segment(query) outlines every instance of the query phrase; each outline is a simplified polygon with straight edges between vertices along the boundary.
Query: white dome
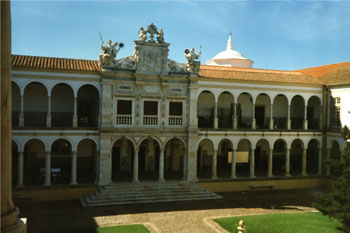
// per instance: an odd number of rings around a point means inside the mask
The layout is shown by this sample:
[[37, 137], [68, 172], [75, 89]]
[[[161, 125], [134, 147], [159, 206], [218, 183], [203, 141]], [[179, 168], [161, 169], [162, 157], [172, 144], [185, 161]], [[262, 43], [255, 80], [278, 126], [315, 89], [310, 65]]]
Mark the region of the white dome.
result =
[[240, 53], [234, 50], [226, 50], [222, 52], [221, 52], [214, 57], [213, 60], [224, 59], [248, 59], [246, 58]]

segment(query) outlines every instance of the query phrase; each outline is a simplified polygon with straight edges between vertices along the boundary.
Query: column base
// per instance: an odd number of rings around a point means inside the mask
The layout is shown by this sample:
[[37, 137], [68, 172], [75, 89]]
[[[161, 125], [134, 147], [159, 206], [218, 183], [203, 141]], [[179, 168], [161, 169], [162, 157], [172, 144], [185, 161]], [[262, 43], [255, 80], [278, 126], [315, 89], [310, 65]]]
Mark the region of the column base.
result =
[[165, 182], [165, 179], [164, 178], [160, 178], [159, 177], [158, 182]]
[[51, 186], [53, 184], [49, 183], [45, 183], [44, 186], [47, 187]]
[[309, 176], [305, 173], [302, 173], [302, 176]]
[[217, 180], [219, 178], [216, 176], [210, 178], [213, 180]]
[[75, 186], [79, 184], [76, 182], [70, 182], [71, 187], [72, 186]]
[[248, 177], [252, 179], [255, 178], [257, 177], [255, 175], [252, 175]]
[[271, 174], [270, 174], [266, 177], [271, 178], [275, 177]]
[[25, 225], [18, 217], [19, 213], [19, 209], [15, 207], [12, 212], [11, 212], [7, 214], [1, 215], [1, 232], [8, 233], [26, 233], [26, 229]]
[[237, 179], [237, 176], [232, 176], [229, 178], [233, 179]]
[[16, 188], [23, 188], [25, 186], [22, 184], [18, 185], [16, 185]]
[[133, 179], [132, 183], [133, 182], [134, 183], [138, 183], [141, 182], [137, 179]]
[[287, 177], [291, 177], [291, 175], [292, 174], [288, 173], [284, 175]]

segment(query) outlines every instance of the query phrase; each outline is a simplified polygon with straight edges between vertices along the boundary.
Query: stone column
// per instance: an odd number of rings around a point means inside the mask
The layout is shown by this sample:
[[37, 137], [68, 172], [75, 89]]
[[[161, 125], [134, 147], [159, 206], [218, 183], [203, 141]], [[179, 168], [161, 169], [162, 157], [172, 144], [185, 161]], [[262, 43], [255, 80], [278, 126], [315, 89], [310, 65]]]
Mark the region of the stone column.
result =
[[321, 111], [320, 118], [319, 120], [318, 129], [322, 129], [322, 119], [323, 121], [322, 116], [323, 115], [322, 112], [323, 106], [320, 107]]
[[134, 148], [134, 154], [133, 169], [133, 182], [139, 182], [138, 173], [139, 165], [138, 167], [139, 150], [138, 148]]
[[273, 172], [273, 149], [270, 148], [268, 158], [268, 171], [267, 176], [269, 177], [273, 177], [272, 170]]
[[217, 129], [218, 127], [218, 123], [217, 108], [217, 102], [215, 102], [214, 107], [214, 128]]
[[101, 127], [101, 121], [102, 115], [101, 117], [102, 105], [102, 99], [100, 96], [99, 100], [99, 104], [98, 115], [98, 125], [96, 126]]
[[231, 168], [231, 179], [233, 179], [237, 178], [236, 175], [236, 157], [235, 152], [237, 151], [233, 149], [232, 153]]
[[256, 129], [256, 125], [255, 112], [255, 103], [252, 103], [252, 107], [253, 105], [252, 110], [252, 129]]
[[287, 177], [291, 176], [290, 173], [290, 153], [291, 149], [289, 148], [288, 147], [286, 151], [285, 166], [285, 176]]
[[24, 95], [21, 95], [20, 100], [20, 107], [19, 122], [19, 127], [24, 127]]
[[78, 126], [78, 122], [77, 109], [77, 98], [75, 95], [74, 100], [74, 106], [73, 121], [73, 127], [77, 127]]
[[250, 172], [249, 170], [250, 174], [249, 177], [251, 178], [255, 178], [255, 148], [253, 148], [250, 153]]
[[237, 129], [237, 103], [232, 104], [234, 105], [234, 109], [233, 122], [233, 129]]
[[184, 153], [183, 166], [183, 180], [186, 181], [186, 179], [188, 172], [186, 168], [187, 168], [187, 163], [188, 159], [187, 161], [188, 155], [188, 151], [186, 146], [185, 149]]
[[302, 176], [306, 176], [307, 175], [306, 171], [307, 155], [307, 149], [304, 148], [303, 150], [302, 159]]
[[0, 171], [1, 183], [1, 232], [21, 233], [25, 232], [25, 227], [22, 221], [20, 221], [18, 217], [19, 211], [14, 205], [12, 199], [12, 150], [11, 141], [12, 135], [11, 112], [12, 114], [11, 105], [11, 18], [10, 1], [1, 1], [1, 41], [1, 90], [0, 94], [1, 98], [1, 145], [0, 143], [1, 151], [0, 155], [1, 157], [1, 167]]
[[162, 182], [164, 181], [164, 149], [162, 148], [160, 149], [159, 164], [159, 181]]
[[215, 180], [217, 179], [217, 150], [215, 149], [213, 150], [212, 165], [212, 179]]
[[[331, 168], [329, 164], [326, 164], [326, 176], [330, 176], [331, 170]], [[331, 149], [328, 149], [327, 152], [327, 161], [329, 161], [331, 157]]]
[[322, 174], [322, 149], [320, 148], [318, 148], [318, 175], [321, 176]]
[[291, 105], [288, 104], [287, 120], [287, 129], [290, 130], [291, 129], [291, 125], [290, 112]]
[[46, 123], [47, 127], [51, 127], [51, 97], [52, 96], [48, 95], [48, 106], [47, 119]]
[[77, 174], [76, 176], [77, 170], [77, 153], [78, 152], [74, 151], [72, 153], [72, 157], [71, 174], [71, 180], [70, 185], [77, 185]]
[[18, 172], [17, 183], [17, 187], [21, 187], [25, 186], [23, 184], [23, 158], [24, 152], [22, 151], [19, 152], [18, 163]]
[[307, 112], [307, 104], [305, 104], [304, 117], [304, 130], [307, 130], [308, 128]]
[[273, 104], [271, 104], [270, 107], [270, 125], [269, 127], [272, 131], [274, 129], [274, 125], [273, 112]]
[[45, 181], [44, 186], [51, 186], [51, 151], [47, 151], [45, 157]]

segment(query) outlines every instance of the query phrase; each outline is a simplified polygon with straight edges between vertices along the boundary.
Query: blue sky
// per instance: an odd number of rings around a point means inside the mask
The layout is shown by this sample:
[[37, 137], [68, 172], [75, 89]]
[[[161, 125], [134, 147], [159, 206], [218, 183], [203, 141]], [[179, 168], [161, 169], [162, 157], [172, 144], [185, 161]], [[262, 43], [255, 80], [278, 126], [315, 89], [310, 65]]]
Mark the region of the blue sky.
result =
[[165, 41], [170, 43], [169, 57], [179, 62], [185, 62], [184, 49], [193, 47], [197, 50], [202, 44], [202, 55], [200, 60], [203, 64], [220, 52], [226, 49], [228, 34], [232, 32], [234, 49], [240, 52], [246, 57], [254, 61], [254, 68], [290, 70], [341, 62], [350, 61], [350, 1], [198, 1], [49, 1], [12, 1], [12, 54], [74, 58], [96, 60], [100, 51], [100, 32], [104, 40], [110, 39], [114, 41], [123, 42], [126, 46], [118, 53], [118, 58], [132, 55], [134, 48], [134, 42], [138, 37], [138, 31], [141, 26], [146, 27], [152, 22], [159, 28], [163, 28]]

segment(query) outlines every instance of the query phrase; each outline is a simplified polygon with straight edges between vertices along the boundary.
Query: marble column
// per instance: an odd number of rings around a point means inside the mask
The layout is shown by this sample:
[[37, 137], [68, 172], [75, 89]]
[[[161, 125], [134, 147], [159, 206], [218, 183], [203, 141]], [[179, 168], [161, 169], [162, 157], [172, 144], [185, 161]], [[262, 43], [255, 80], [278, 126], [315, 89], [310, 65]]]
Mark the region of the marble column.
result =
[[255, 112], [255, 103], [252, 103], [252, 129], [256, 129], [256, 125]]
[[20, 98], [20, 106], [19, 121], [19, 127], [24, 127], [24, 95], [21, 95]]
[[285, 166], [285, 176], [287, 177], [291, 176], [290, 173], [290, 153], [291, 149], [289, 148], [288, 147], [286, 151]]
[[159, 164], [159, 181], [162, 182], [164, 181], [164, 149], [162, 148], [160, 149]]
[[290, 112], [291, 105], [288, 104], [288, 108], [287, 111], [288, 109], [287, 114], [287, 129], [290, 130], [291, 129], [291, 125]]
[[1, 78], [1, 89], [0, 93], [1, 99], [1, 141], [0, 145], [1, 149], [1, 167], [0, 171], [1, 183], [1, 232], [21, 233], [25, 232], [25, 225], [18, 219], [19, 211], [15, 206], [12, 200], [12, 147], [11, 142], [12, 134], [11, 113], [12, 115], [11, 104], [11, 18], [10, 1], [1, 1], [1, 41], [1, 72], [0, 76]]
[[308, 127], [307, 112], [307, 104], [305, 104], [304, 115], [304, 127], [303, 125], [305, 131], [306, 129], [307, 131]]
[[271, 149], [269, 150], [268, 161], [268, 171], [267, 176], [269, 177], [273, 177], [272, 170], [273, 172], [273, 149]]
[[137, 148], [134, 149], [134, 154], [133, 169], [133, 182], [139, 182], [138, 174], [139, 164], [138, 160], [139, 158], [139, 149]]
[[73, 127], [77, 127], [78, 126], [78, 122], [77, 109], [77, 97], [74, 97], [74, 106], [73, 121]]
[[213, 151], [212, 164], [212, 178], [213, 180], [217, 179], [217, 150], [214, 149]]
[[233, 179], [237, 178], [236, 175], [236, 153], [235, 155], [236, 151], [237, 150], [233, 150], [232, 153], [231, 168], [231, 179]]
[[18, 169], [17, 173], [18, 171], [17, 178], [17, 187], [21, 187], [25, 186], [23, 184], [23, 162], [24, 152], [22, 151], [19, 152], [18, 161]]
[[51, 127], [51, 96], [48, 96], [48, 107], [47, 118], [46, 125], [47, 127]]
[[233, 129], [237, 129], [237, 103], [235, 103], [233, 104], [234, 108], [233, 123]]
[[306, 170], [307, 156], [307, 149], [304, 148], [303, 150], [302, 159], [302, 176], [307, 176]]
[[270, 125], [269, 127], [272, 131], [274, 129], [274, 125], [273, 112], [273, 104], [271, 104], [270, 107]]
[[249, 177], [251, 178], [255, 178], [255, 149], [252, 149], [250, 153], [250, 160], [249, 158], [250, 162], [249, 162], [250, 164]]
[[71, 174], [71, 180], [70, 185], [77, 185], [77, 153], [78, 152], [74, 151], [72, 153], [72, 157]]
[[45, 160], [45, 181], [44, 186], [51, 186], [51, 151], [46, 151]]
[[218, 127], [218, 123], [217, 108], [217, 102], [215, 102], [214, 107], [214, 128], [217, 129]]
[[322, 149], [320, 148], [318, 148], [318, 175], [321, 176], [322, 174]]

